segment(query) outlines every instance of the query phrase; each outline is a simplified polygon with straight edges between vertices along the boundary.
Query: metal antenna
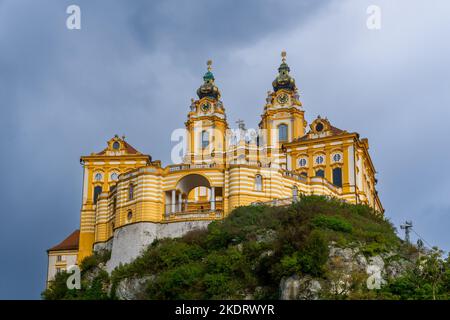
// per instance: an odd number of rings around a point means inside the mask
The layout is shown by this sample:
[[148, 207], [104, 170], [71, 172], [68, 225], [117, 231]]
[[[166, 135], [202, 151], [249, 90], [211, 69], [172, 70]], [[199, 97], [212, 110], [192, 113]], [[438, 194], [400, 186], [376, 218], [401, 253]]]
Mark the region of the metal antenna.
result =
[[405, 221], [405, 223], [401, 225], [400, 226], [401, 229], [405, 230], [405, 239], [406, 243], [410, 243], [410, 232], [413, 226], [412, 223], [412, 221]]

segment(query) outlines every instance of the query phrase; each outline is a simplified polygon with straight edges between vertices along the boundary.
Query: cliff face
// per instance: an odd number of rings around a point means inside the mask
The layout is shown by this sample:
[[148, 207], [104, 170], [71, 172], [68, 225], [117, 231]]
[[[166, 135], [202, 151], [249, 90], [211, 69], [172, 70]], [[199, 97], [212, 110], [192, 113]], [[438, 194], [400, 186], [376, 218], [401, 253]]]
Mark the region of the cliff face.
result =
[[345, 248], [336, 247], [336, 245], [333, 241], [329, 246], [329, 257], [326, 266], [328, 271], [326, 277], [312, 277], [309, 275], [293, 274], [292, 276], [282, 278], [280, 285], [280, 299], [287, 300], [301, 300], [330, 299], [357, 298], [361, 293], [375, 291], [379, 289], [388, 282], [393, 280], [405, 274], [408, 269], [413, 267], [418, 255], [412, 254], [408, 257], [406, 257], [396, 250], [382, 253], [372, 256], [367, 256], [362, 253], [363, 248], [357, 243]]
[[109, 276], [106, 270], [106, 262], [109, 258], [107, 253], [99, 254], [89, 258], [82, 264], [83, 276], [82, 289], [77, 292], [69, 292], [60, 285], [65, 275], [43, 294], [47, 298], [84, 298], [98, 294], [96, 298], [139, 299], [347, 299], [402, 298], [401, 294], [389, 292], [398, 279], [402, 279], [415, 268], [419, 251], [412, 246], [403, 244], [397, 237], [391, 224], [382, 218], [374, 215], [369, 207], [351, 205], [317, 196], [309, 196], [288, 207], [249, 206], [237, 208], [226, 220], [211, 223], [207, 228], [192, 231], [180, 238], [156, 240], [137, 258], [130, 263], [116, 267]]

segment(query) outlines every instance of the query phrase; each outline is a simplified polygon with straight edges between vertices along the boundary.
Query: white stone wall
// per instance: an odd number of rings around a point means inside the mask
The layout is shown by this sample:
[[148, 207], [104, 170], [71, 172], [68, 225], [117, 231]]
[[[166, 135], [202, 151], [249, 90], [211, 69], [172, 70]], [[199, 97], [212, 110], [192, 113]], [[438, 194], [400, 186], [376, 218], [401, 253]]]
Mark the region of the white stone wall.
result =
[[189, 231], [196, 229], [205, 228], [212, 221], [191, 221], [189, 222], [155, 223], [149, 222], [144, 222], [127, 225], [115, 230], [112, 244], [111, 259], [106, 263], [106, 268], [109, 273], [121, 264], [125, 264], [131, 262], [141, 254], [142, 250], [152, 243], [155, 239], [180, 237]]
[[94, 251], [105, 250], [112, 250], [112, 247], [113, 239], [111, 239], [105, 242], [101, 242], [95, 243], [93, 249]]

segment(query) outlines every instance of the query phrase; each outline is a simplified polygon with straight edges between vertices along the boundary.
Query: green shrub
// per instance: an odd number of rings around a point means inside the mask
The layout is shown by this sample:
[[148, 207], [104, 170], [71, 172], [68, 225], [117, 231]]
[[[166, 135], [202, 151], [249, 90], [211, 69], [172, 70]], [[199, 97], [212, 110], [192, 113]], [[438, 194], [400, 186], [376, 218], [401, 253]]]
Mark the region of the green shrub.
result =
[[207, 274], [204, 276], [205, 294], [205, 299], [225, 299], [236, 296], [236, 293], [240, 290], [241, 286], [237, 280], [230, 277], [224, 274], [220, 273], [213, 274]]
[[155, 281], [149, 283], [147, 290], [148, 299], [172, 299], [176, 300], [185, 299], [201, 299], [203, 296], [204, 287], [202, 285], [201, 280], [204, 273], [204, 269], [201, 263], [196, 262], [196, 263], [183, 264], [175, 268], [163, 271], [159, 274]]
[[301, 266], [302, 272], [316, 276], [320, 276], [325, 272], [324, 268], [326, 263], [328, 259], [329, 251], [328, 247], [327, 242], [323, 234], [317, 231], [313, 231], [310, 236], [306, 243], [305, 248], [298, 255], [298, 260]]
[[327, 228], [333, 230], [342, 232], [351, 233], [353, 230], [352, 225], [348, 222], [341, 218], [336, 216], [332, 216], [318, 215], [312, 219], [312, 224], [316, 227], [323, 228]]
[[98, 250], [100, 251], [95, 251], [91, 256], [85, 257], [81, 263], [80, 264], [80, 269], [83, 271], [87, 271], [91, 270], [96, 267], [101, 263], [106, 263], [111, 257], [111, 251], [107, 250]]

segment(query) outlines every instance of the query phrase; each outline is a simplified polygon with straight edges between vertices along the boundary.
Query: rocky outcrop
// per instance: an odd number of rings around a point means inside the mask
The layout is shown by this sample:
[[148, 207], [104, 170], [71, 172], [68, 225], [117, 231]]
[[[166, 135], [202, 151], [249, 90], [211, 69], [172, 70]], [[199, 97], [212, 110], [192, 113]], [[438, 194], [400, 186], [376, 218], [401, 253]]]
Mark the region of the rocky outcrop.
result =
[[145, 298], [144, 294], [146, 286], [147, 286], [148, 282], [154, 279], [154, 275], [141, 278], [126, 278], [121, 280], [118, 284], [116, 288], [115, 293], [116, 297], [121, 300], [140, 300]]
[[388, 278], [394, 278], [400, 276], [412, 262], [400, 256], [394, 252], [385, 253], [367, 258], [361, 251], [361, 245], [355, 245], [345, 248], [341, 248], [332, 242], [329, 246], [329, 251], [328, 266], [329, 273], [325, 279], [315, 279], [310, 276], [302, 276], [295, 274], [289, 277], [284, 277], [280, 283], [280, 299], [285, 300], [309, 300], [319, 299], [323, 297], [335, 296], [339, 295], [344, 296], [350, 293], [355, 281], [363, 279], [363, 283], [369, 289], [378, 289], [386, 282]]
[[302, 277], [297, 276], [299, 275], [294, 275], [287, 278], [282, 278], [280, 285], [280, 300], [317, 300], [322, 289], [322, 287], [319, 281], [308, 276]]

